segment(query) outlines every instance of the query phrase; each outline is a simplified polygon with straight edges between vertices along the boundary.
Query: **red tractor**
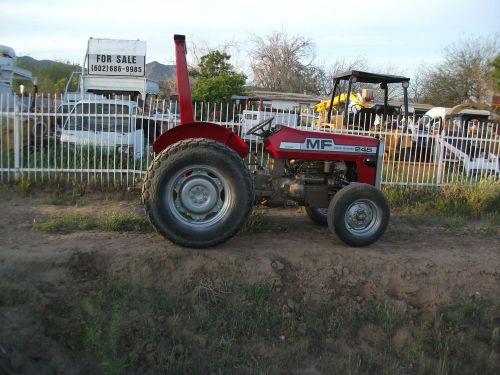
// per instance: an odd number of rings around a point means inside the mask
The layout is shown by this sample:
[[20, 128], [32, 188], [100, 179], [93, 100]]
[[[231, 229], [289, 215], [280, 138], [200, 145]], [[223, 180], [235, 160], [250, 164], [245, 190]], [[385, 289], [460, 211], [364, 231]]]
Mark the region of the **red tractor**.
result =
[[387, 200], [379, 189], [380, 184], [383, 150], [383, 142], [375, 138], [367, 137], [296, 130], [282, 125], [271, 127], [272, 117], [249, 129], [248, 133], [262, 137], [265, 149], [271, 157], [268, 167], [251, 173], [243, 160], [249, 154], [249, 147], [237, 134], [219, 125], [194, 120], [187, 69], [185, 35], [174, 35], [181, 125], [165, 132], [154, 142], [153, 149], [157, 155], [148, 169], [142, 192], [143, 203], [153, 225], [160, 233], [173, 242], [187, 247], [207, 247], [216, 245], [229, 239], [241, 229], [248, 217], [255, 202], [266, 201], [273, 204], [282, 204], [292, 200], [305, 207], [308, 215], [314, 223], [326, 225], [346, 244], [354, 246], [366, 246], [376, 241], [384, 232], [388, 224], [390, 212]]

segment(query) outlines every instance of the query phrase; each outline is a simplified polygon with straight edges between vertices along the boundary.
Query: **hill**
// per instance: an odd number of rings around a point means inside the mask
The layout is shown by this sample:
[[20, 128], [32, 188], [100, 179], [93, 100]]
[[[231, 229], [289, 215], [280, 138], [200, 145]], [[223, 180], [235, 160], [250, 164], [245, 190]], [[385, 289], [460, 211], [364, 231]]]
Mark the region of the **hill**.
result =
[[[49, 93], [61, 93], [64, 89], [67, 80], [72, 71], [81, 71], [81, 66], [68, 61], [38, 60], [29, 56], [22, 56], [17, 59], [18, 66], [31, 71], [38, 80], [39, 92]], [[175, 78], [175, 65], [165, 65], [153, 60], [153, 62], [146, 64], [146, 77], [159, 82]]]
[[[67, 62], [48, 60], [39, 60], [35, 59], [30, 56], [22, 56], [18, 58], [18, 63], [17, 65], [33, 72], [39, 70], [49, 67], [53, 67], [56, 66], [80, 70], [81, 66]], [[146, 78], [158, 81], [167, 80], [175, 78], [176, 69], [174, 65], [165, 65], [155, 61], [146, 64]]]
[[79, 64], [72, 63], [68, 61], [56, 60], [38, 60], [30, 56], [22, 56], [17, 58], [17, 65], [23, 67], [32, 71], [47, 67], [57, 66], [74, 67], [80, 68]]
[[[31, 71], [38, 81], [38, 88], [40, 93], [62, 93], [64, 89], [67, 80], [71, 73], [71, 72], [81, 70], [81, 67], [77, 64], [70, 63], [69, 61], [65, 62], [61, 61], [45, 60], [38, 60], [28, 56], [22, 56], [17, 58], [17, 66]], [[27, 86], [27, 92], [32, 91]]]
[[146, 77], [153, 80], [157, 81], [161, 81], [168, 80], [175, 78], [176, 70], [175, 65], [165, 65], [155, 61], [146, 64]]

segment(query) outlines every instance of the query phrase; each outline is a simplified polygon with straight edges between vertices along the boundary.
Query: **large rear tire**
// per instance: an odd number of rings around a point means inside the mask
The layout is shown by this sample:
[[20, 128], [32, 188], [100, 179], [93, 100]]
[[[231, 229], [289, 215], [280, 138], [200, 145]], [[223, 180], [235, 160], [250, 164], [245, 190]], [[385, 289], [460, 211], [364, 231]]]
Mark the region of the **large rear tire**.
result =
[[239, 155], [227, 146], [212, 140], [196, 138], [178, 142], [164, 150], [157, 156], [149, 168], [143, 185], [142, 198], [147, 214], [156, 230], [171, 241], [183, 246], [200, 248], [213, 246], [228, 240], [240, 230], [248, 218], [254, 202], [254, 188], [250, 172]]
[[343, 188], [336, 193], [329, 204], [327, 219], [330, 230], [336, 234], [342, 241], [351, 246], [355, 246], [359, 247], [369, 245], [375, 242], [385, 231], [389, 222], [390, 212], [389, 204], [382, 192], [371, 185], [358, 183], [353, 183]]
[[313, 223], [317, 225], [326, 226], [328, 225], [327, 218], [327, 214], [328, 210], [327, 208], [309, 207], [304, 207], [304, 210], [306, 214]]

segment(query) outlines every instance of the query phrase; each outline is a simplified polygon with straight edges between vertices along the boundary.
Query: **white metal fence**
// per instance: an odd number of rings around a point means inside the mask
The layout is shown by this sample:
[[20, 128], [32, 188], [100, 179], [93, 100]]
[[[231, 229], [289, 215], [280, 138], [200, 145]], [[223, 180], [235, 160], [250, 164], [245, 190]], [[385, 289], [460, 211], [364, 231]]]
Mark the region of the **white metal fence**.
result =
[[[21, 97], [0, 96], [0, 183], [26, 178], [35, 181], [65, 180], [84, 181], [94, 184], [131, 186], [141, 179], [154, 156], [151, 145], [162, 132], [179, 124], [176, 102], [150, 100], [146, 104], [120, 98], [110, 99], [94, 95], [77, 102], [50, 95]], [[353, 117], [347, 126], [327, 124], [313, 109], [299, 108], [292, 110], [246, 109], [236, 104], [195, 103], [196, 120], [213, 122], [232, 129], [249, 143], [251, 152], [248, 161], [251, 168], [267, 163], [268, 157], [259, 137], [245, 135], [249, 128], [266, 118], [275, 116], [274, 122], [309, 131], [320, 131], [371, 136], [385, 139], [385, 150], [381, 184], [393, 184], [419, 186], [440, 186], [451, 182], [474, 183], [488, 176], [499, 175], [500, 130], [498, 124], [476, 120], [442, 124], [430, 124], [411, 116], [406, 127], [403, 118], [390, 118], [380, 124], [380, 119]]]

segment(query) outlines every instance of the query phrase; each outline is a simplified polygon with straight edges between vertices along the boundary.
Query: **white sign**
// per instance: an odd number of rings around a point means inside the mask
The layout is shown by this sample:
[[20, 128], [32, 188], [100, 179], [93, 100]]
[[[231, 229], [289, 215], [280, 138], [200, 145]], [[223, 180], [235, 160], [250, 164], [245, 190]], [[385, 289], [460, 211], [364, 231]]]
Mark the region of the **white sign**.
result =
[[88, 47], [88, 75], [121, 76], [139, 76], [141, 77], [145, 75], [145, 65], [146, 43], [141, 41], [102, 39], [90, 39]]
[[100, 75], [137, 76], [144, 76], [145, 72], [145, 56], [125, 55], [110, 55], [106, 54], [92, 55], [88, 54], [88, 71], [89, 75]]

